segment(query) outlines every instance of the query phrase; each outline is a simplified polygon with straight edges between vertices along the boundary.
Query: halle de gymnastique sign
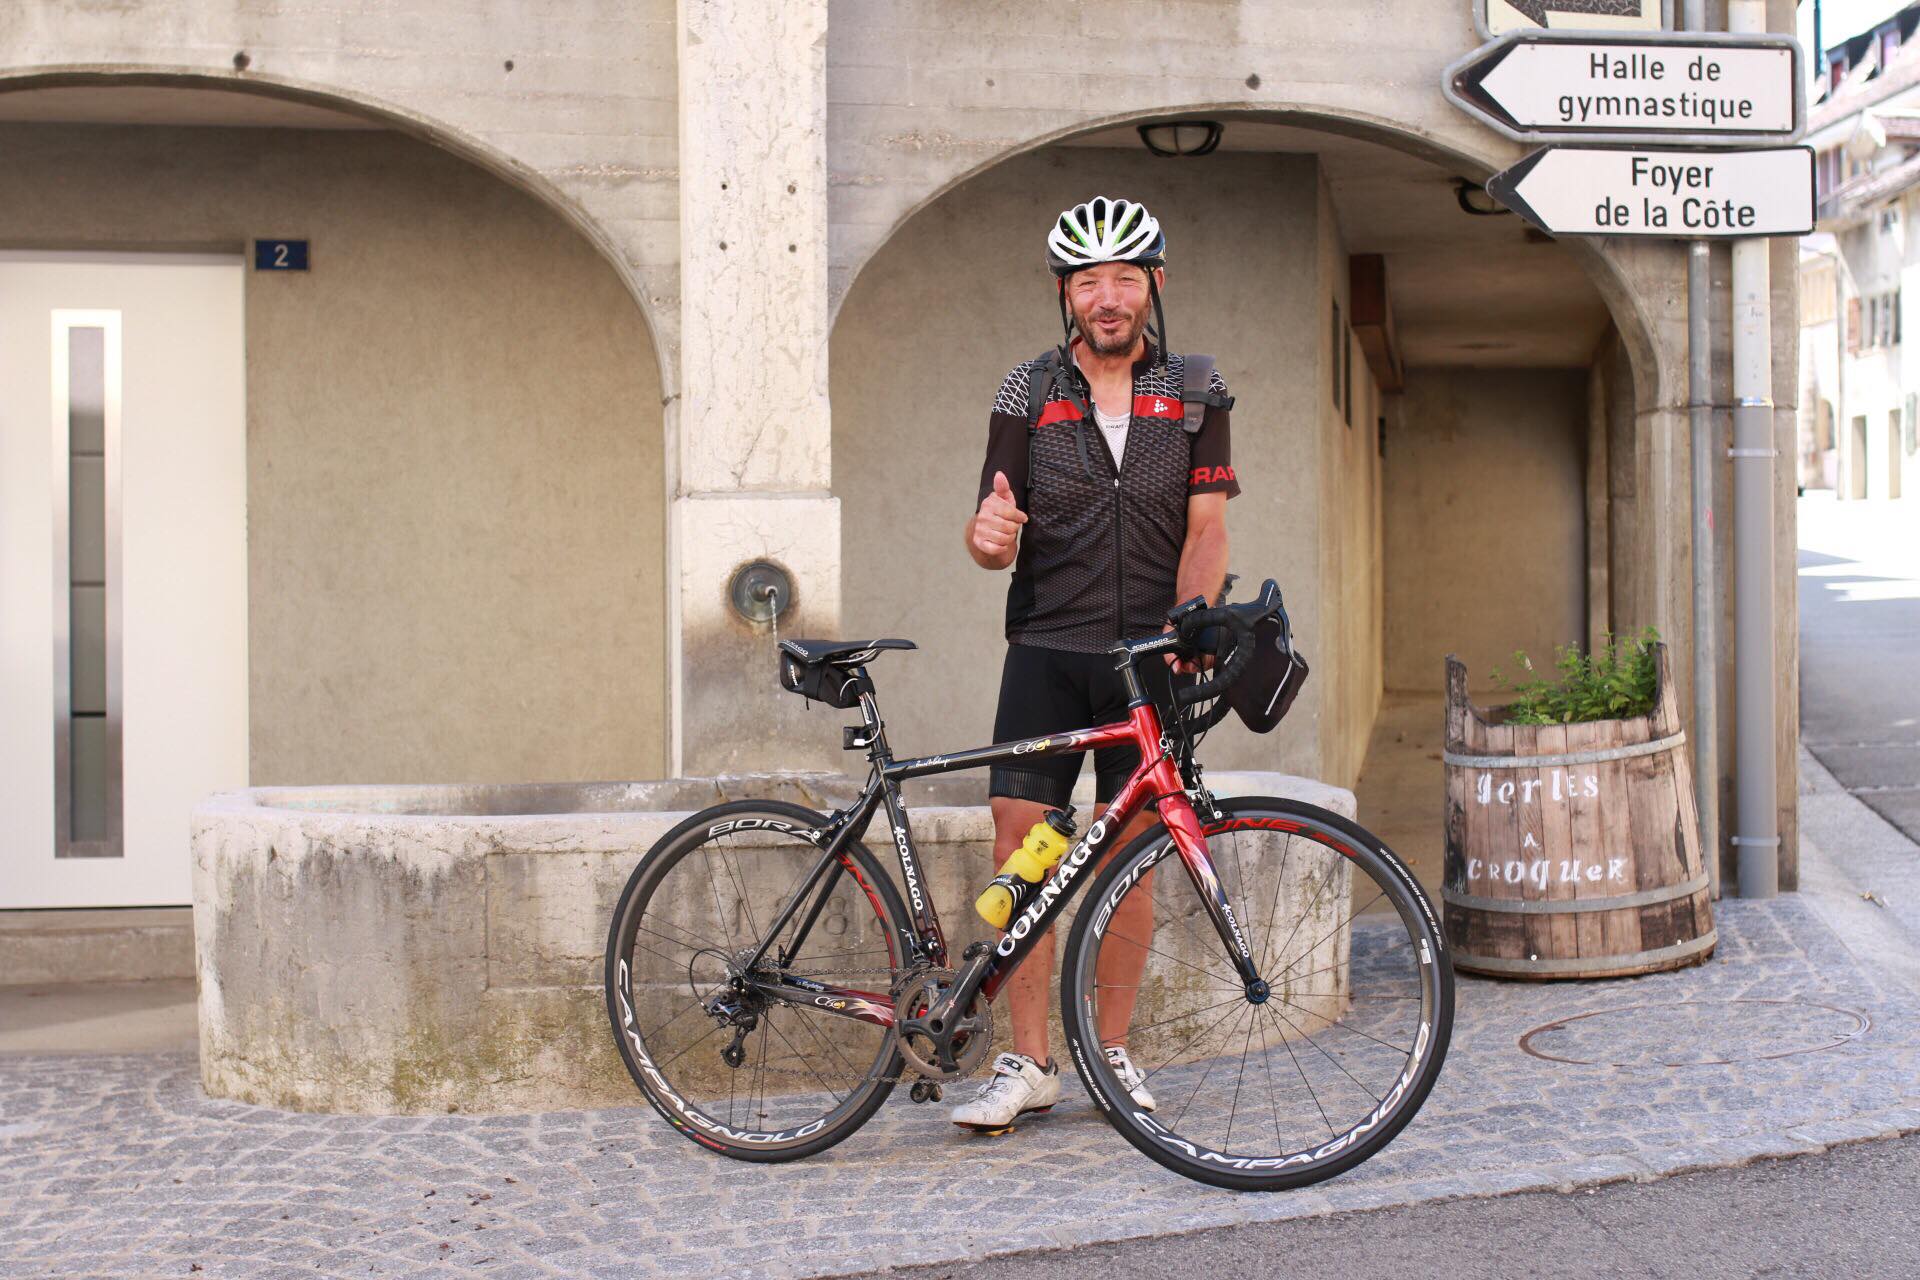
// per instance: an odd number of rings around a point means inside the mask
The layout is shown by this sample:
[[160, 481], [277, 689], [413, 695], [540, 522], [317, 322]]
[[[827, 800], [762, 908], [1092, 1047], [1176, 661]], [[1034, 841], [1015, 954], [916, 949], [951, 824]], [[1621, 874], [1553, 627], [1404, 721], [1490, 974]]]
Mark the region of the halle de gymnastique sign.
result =
[[1442, 88], [1455, 104], [1501, 133], [1520, 141], [1568, 139], [1646, 143], [1658, 139], [1714, 143], [1787, 141], [1799, 131], [1798, 43], [1789, 37], [1667, 33], [1656, 39], [1519, 33], [1487, 43], [1448, 68]]

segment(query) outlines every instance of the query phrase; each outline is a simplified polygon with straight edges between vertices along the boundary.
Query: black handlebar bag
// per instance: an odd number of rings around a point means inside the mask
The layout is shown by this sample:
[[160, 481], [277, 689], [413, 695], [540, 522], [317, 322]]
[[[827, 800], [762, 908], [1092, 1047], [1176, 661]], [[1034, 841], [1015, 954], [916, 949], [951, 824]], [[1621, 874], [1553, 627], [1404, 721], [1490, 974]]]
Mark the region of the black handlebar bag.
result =
[[1242, 675], [1226, 692], [1227, 702], [1250, 730], [1263, 734], [1272, 731], [1286, 715], [1310, 672], [1306, 661], [1293, 646], [1290, 623], [1277, 584], [1270, 578], [1263, 586], [1259, 599], [1260, 613], [1254, 625], [1253, 657]]

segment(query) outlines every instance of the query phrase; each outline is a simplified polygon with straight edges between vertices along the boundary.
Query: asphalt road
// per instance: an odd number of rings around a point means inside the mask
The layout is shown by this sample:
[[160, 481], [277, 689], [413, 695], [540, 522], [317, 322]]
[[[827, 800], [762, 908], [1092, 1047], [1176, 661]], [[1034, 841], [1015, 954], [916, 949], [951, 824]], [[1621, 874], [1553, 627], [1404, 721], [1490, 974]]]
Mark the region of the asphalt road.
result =
[[1835, 1148], [1824, 1154], [1636, 1184], [1622, 1183], [1569, 1194], [1530, 1194], [1261, 1224], [1060, 1252], [1020, 1254], [979, 1263], [911, 1268], [883, 1274], [920, 1280], [1211, 1278], [1287, 1277], [1291, 1280], [1434, 1277], [1467, 1280], [1552, 1276], [1559, 1280], [1625, 1276], [1650, 1280], [1748, 1280], [1753, 1277], [1913, 1280], [1920, 1269], [1920, 1136]]
[[1799, 501], [1799, 593], [1802, 741], [1844, 787], [1911, 837], [1920, 840], [1920, 499], [1838, 503], [1827, 494], [1814, 494]]

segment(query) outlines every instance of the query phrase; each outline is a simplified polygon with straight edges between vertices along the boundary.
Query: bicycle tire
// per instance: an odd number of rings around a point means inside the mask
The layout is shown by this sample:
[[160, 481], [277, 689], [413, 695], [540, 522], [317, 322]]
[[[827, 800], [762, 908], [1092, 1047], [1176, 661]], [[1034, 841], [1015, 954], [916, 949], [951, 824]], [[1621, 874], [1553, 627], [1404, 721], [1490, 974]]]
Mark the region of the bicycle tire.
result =
[[[654, 928], [659, 936], [639, 944], [640, 927], [656, 897], [673, 888], [668, 877], [695, 855], [723, 844], [727, 837], [793, 835], [796, 867], [802, 854], [818, 852], [798, 831], [818, 832], [829, 821], [823, 814], [788, 802], [745, 799], [712, 806], [683, 820], [651, 847], [630, 875], [615, 907], [608, 933], [605, 983], [608, 1014], [623, 1063], [648, 1102], [676, 1129], [702, 1147], [736, 1159], [758, 1162], [798, 1160], [830, 1148], [860, 1128], [888, 1098], [903, 1067], [894, 1031], [871, 1028], [880, 1037], [871, 1064], [845, 1098], [816, 1122], [764, 1132], [743, 1127], [752, 1119], [752, 1096], [746, 1123], [738, 1118], [736, 1083], [729, 1077], [728, 1118], [722, 1118], [708, 1109], [686, 1085], [691, 1066], [677, 1088], [667, 1075], [671, 1063], [647, 1041], [659, 1038], [686, 1010], [647, 1033], [640, 1026], [636, 956], [642, 950], [671, 962], [670, 943], [679, 942], [688, 954], [688, 997], [700, 1004], [694, 966], [717, 949], [685, 941], [690, 928], [675, 923]], [[855, 840], [843, 845], [839, 861], [862, 893], [846, 889], [844, 878], [834, 890], [871, 907], [875, 941], [882, 940], [889, 965], [898, 967], [903, 939], [909, 935], [908, 917], [898, 892], [871, 853]], [[740, 875], [739, 845], [729, 845], [736, 853], [728, 884], [750, 920], [771, 920], [779, 902], [769, 900], [758, 911], [747, 898], [752, 872]], [[832, 1021], [836, 1036], [825, 1043], [836, 1056], [850, 1029], [872, 1026], [821, 1012], [813, 1017]], [[768, 1047], [778, 1029], [769, 1006], [758, 1029], [764, 1043], [759, 1050], [763, 1081]], [[717, 909], [722, 888], [708, 859]], [[729, 936], [726, 954], [738, 953], [737, 938]], [[668, 919], [663, 910], [653, 919], [656, 927]], [[832, 1083], [815, 1073], [828, 1094]], [[891, 982], [875, 977], [875, 986]], [[780, 1008], [802, 1009], [791, 1002]], [[759, 821], [743, 827], [742, 819]]]
[[[1338, 1133], [1300, 1061], [1318, 1061], [1279, 1038], [1328, 1129], [1327, 1141], [1252, 1155], [1214, 1148], [1177, 1131], [1182, 1123], [1163, 1113], [1156, 1120], [1132, 1101], [1102, 1051], [1096, 993], [1099, 940], [1121, 902], [1163, 858], [1187, 897], [1196, 897], [1164, 825], [1158, 824], [1132, 841], [1102, 869], [1079, 912], [1065, 949], [1061, 985], [1062, 1013], [1070, 1054], [1085, 1086], [1106, 1119], [1136, 1148], [1165, 1167], [1197, 1181], [1230, 1189], [1272, 1191], [1299, 1188], [1346, 1172], [1379, 1152], [1410, 1122], [1431, 1091], [1447, 1053], [1453, 1016], [1454, 978], [1440, 917], [1404, 863], [1373, 835], [1344, 817], [1305, 803], [1270, 797], [1246, 797], [1220, 801], [1221, 818], [1201, 817], [1208, 836], [1269, 820], [1276, 830], [1334, 852], [1371, 877], [1406, 932], [1407, 961], [1415, 966], [1419, 996], [1376, 996], [1372, 999], [1421, 1002], [1410, 1047], [1359, 1030], [1353, 1033], [1395, 1049], [1408, 1048], [1408, 1064], [1400, 1078], [1388, 1077], [1391, 1106], [1384, 1102]], [[1335, 928], [1364, 929], [1369, 961], [1397, 941], [1396, 928], [1354, 908], [1350, 879], [1346, 918]], [[1247, 1015], [1247, 1047], [1240, 1050], [1240, 1076], [1232, 1103], [1237, 1113], [1258, 1010]], [[1340, 970], [1348, 1013], [1360, 998], [1351, 993], [1353, 961], [1350, 932], [1347, 958]], [[1274, 1054], [1262, 1023], [1261, 1047], [1270, 1095], [1275, 1091]], [[1204, 928], [1205, 941], [1220, 949], [1214, 975], [1234, 972], [1224, 944]], [[1209, 1061], [1195, 1088], [1196, 1095], [1216, 1062], [1230, 1060], [1239, 1023], [1229, 1025], [1227, 1055]], [[1277, 885], [1263, 953], [1271, 949], [1278, 913]], [[1161, 1070], [1188, 1071], [1205, 1059], [1179, 1063], [1176, 1051]], [[1275, 1146], [1284, 1146], [1277, 1103], [1274, 1115]], [[1256, 906], [1239, 912], [1254, 935]], [[1231, 996], [1222, 1005], [1222, 1019], [1235, 1016]], [[1276, 964], [1282, 960], [1292, 937], [1271, 955]], [[1142, 992], [1151, 986], [1145, 973], [1132, 986]], [[1314, 1014], [1331, 1028], [1345, 1019]], [[1227, 1133], [1231, 1143], [1235, 1120], [1229, 1114]], [[1240, 987], [1240, 1001], [1254, 1005]]]

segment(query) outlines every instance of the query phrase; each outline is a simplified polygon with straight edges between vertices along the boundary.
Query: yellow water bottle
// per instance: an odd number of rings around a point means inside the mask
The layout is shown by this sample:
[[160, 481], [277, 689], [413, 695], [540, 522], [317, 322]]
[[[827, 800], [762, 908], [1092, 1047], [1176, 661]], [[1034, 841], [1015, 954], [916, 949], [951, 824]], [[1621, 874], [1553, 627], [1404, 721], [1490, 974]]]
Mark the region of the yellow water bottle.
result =
[[1030, 830], [1022, 844], [1002, 864], [1001, 873], [994, 878], [976, 901], [976, 912], [996, 929], [1004, 929], [1016, 911], [1068, 849], [1076, 833], [1071, 808], [1065, 811], [1052, 809]]

